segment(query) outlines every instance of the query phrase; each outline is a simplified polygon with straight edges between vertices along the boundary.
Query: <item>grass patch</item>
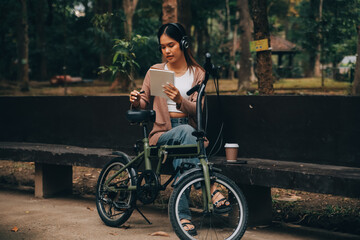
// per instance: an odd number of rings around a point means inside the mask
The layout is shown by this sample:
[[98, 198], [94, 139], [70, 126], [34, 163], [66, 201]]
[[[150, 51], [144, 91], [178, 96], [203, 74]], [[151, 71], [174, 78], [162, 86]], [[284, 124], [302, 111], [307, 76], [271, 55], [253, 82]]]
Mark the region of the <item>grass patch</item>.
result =
[[[303, 78], [299, 79], [289, 78], [285, 78], [279, 80], [274, 83], [274, 88], [278, 89], [285, 88], [321, 88], [321, 78]], [[325, 88], [343, 88], [345, 89], [350, 87], [352, 85], [348, 82], [341, 82], [333, 80], [334, 79], [325, 78], [324, 80], [324, 84]]]
[[[275, 82], [274, 84], [275, 94], [291, 94], [295, 95], [302, 94], [312, 94], [345, 95], [349, 95], [351, 84], [352, 83], [335, 81], [333, 79], [325, 78], [325, 87], [321, 89], [321, 78], [301, 78], [297, 79], [289, 78], [285, 78]], [[12, 81], [0, 81], [0, 96], [65, 96], [65, 86], [53, 86], [48, 82], [42, 82], [30, 81], [30, 92], [21, 92], [19, 83]], [[110, 90], [111, 82], [96, 80], [91, 83], [84, 83], [68, 84], [66, 91], [66, 95], [73, 96], [102, 96], [127, 95], [129, 91], [124, 91], [118, 87], [113, 90]], [[238, 79], [219, 79], [219, 85], [221, 94], [228, 95], [232, 95], [237, 94]], [[215, 86], [211, 78], [207, 86], [207, 91], [210, 95], [215, 93]], [[251, 83], [249, 91], [255, 93], [258, 87], [257, 83]], [[142, 86], [143, 78], [135, 80], [138, 90]], [[248, 94], [248, 91], [244, 91], [239, 94], [244, 95]]]

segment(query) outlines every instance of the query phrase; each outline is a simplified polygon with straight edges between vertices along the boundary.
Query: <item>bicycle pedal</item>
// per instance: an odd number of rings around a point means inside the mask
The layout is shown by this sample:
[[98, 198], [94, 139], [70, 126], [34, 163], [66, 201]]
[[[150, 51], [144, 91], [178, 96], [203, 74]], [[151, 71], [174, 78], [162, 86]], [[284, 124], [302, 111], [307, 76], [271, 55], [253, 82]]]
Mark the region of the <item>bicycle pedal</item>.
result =
[[227, 214], [230, 212], [231, 212], [232, 208], [230, 204], [229, 207], [230, 208], [225, 209], [221, 210], [223, 209], [218, 209], [214, 208], [214, 214], [218, 215], [222, 215]]
[[113, 202], [108, 198], [102, 197], [101, 200], [103, 202], [106, 204], [110, 204]]

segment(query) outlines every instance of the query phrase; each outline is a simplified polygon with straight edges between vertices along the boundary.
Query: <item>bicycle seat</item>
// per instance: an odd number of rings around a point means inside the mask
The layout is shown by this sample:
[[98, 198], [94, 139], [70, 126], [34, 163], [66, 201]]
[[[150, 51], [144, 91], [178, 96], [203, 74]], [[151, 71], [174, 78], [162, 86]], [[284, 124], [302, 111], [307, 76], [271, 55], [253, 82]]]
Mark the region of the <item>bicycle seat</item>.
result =
[[134, 123], [151, 122], [155, 122], [156, 114], [157, 113], [153, 110], [128, 110], [126, 114], [126, 118], [131, 122]]

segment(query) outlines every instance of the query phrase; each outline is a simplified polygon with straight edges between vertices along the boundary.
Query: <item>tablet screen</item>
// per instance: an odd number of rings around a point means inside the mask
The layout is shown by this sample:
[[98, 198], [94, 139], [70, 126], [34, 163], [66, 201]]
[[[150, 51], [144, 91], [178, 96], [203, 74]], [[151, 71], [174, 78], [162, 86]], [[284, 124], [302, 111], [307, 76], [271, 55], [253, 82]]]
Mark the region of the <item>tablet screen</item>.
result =
[[164, 70], [154, 69], [150, 69], [150, 87], [151, 95], [154, 96], [158, 96], [166, 98], [168, 98], [166, 94], [163, 92], [163, 88], [162, 86], [167, 84], [169, 83], [174, 84], [174, 77], [175, 75], [173, 71]]

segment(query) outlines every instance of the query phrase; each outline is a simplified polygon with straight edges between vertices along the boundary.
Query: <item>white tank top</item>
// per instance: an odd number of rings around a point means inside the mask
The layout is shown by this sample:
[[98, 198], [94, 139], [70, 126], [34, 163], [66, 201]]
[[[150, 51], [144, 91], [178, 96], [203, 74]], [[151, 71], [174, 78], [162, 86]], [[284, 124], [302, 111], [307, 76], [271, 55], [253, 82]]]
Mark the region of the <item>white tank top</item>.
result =
[[[182, 97], [186, 99], [189, 99], [189, 96], [186, 95], [186, 92], [191, 89], [194, 80], [194, 76], [193, 72], [195, 71], [190, 71], [190, 68], [188, 68], [186, 72], [186, 73], [179, 77], [175, 77], [174, 82], [175, 87], [178, 89]], [[168, 111], [171, 112], [176, 112], [180, 113], [182, 112], [177, 109], [176, 108], [176, 103], [170, 99], [167, 99]], [[166, 64], [165, 66], [165, 70], [168, 70], [168, 68]]]

